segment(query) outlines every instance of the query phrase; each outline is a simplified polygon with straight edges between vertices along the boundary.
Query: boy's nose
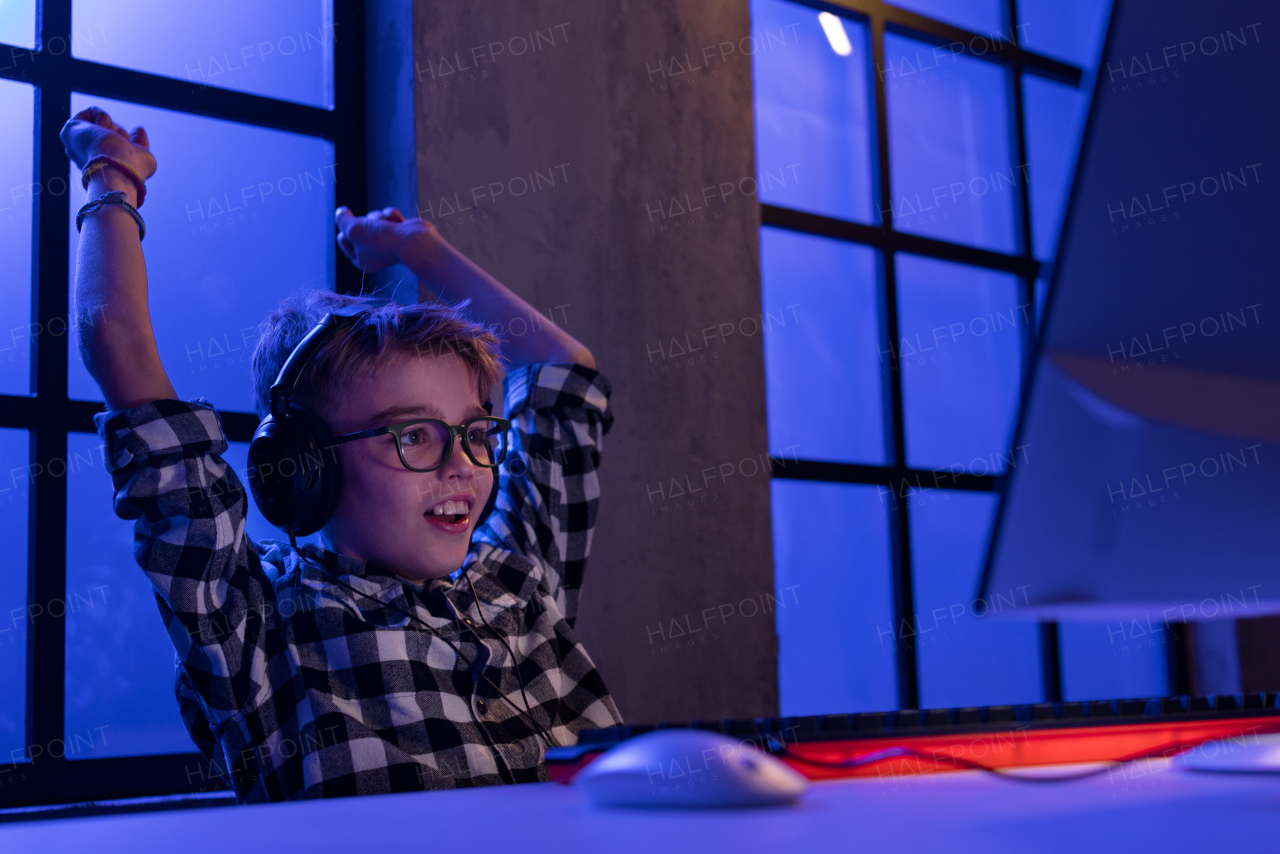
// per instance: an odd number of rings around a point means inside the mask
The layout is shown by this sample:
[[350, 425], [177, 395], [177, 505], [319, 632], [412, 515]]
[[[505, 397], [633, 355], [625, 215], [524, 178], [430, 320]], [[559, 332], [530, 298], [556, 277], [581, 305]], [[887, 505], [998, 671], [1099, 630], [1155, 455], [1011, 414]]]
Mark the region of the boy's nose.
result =
[[460, 435], [452, 437], [454, 445], [445, 464], [442, 468], [443, 472], [460, 473], [465, 471], [468, 476], [474, 473], [474, 469], [481, 468], [473, 463], [462, 446], [463, 437]]

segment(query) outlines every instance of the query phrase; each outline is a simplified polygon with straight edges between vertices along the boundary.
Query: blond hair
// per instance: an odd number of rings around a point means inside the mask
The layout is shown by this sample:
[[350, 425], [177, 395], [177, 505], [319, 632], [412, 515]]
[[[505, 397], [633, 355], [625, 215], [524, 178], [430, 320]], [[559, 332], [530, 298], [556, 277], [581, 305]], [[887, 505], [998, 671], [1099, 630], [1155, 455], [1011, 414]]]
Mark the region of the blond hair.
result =
[[311, 359], [300, 375], [294, 399], [325, 419], [331, 416], [341, 391], [363, 381], [394, 360], [411, 356], [457, 354], [474, 373], [479, 401], [487, 401], [502, 372], [499, 338], [491, 328], [471, 320], [466, 311], [469, 299], [454, 306], [442, 303], [402, 304], [314, 289], [292, 293], [263, 322], [251, 362], [256, 413], [263, 419], [270, 411], [269, 390], [289, 355], [308, 332], [330, 311], [353, 305], [368, 305], [368, 310], [338, 332]]

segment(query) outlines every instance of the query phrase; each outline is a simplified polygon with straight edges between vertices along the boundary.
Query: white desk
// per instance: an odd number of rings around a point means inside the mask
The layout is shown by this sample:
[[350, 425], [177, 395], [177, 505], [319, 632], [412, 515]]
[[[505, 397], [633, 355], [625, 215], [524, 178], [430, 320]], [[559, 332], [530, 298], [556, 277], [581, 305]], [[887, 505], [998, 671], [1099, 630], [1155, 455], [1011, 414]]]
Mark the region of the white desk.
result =
[[866, 852], [919, 851], [1047, 852], [1280, 851], [1280, 778], [1197, 774], [1161, 761], [1070, 784], [1034, 784], [1005, 781], [974, 771], [885, 780], [837, 781], [813, 784], [799, 806], [743, 811], [663, 811], [593, 810], [572, 787], [542, 784], [241, 807], [225, 807], [0, 825], [0, 852], [180, 852], [184, 854], [250, 854], [254, 852], [505, 852], [528, 854], [601, 851], [658, 854], [741, 852]]

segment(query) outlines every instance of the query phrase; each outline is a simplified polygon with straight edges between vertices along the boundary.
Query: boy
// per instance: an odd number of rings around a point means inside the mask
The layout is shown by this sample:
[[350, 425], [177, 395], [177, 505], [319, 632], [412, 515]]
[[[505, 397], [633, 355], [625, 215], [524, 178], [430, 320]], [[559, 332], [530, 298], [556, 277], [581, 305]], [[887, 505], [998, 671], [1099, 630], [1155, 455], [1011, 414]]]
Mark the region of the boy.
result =
[[[508, 441], [472, 427], [484, 422], [491, 388], [499, 375], [498, 340], [484, 324], [531, 316], [535, 310], [445, 243], [430, 225], [390, 209], [359, 218], [343, 207], [336, 214], [341, 250], [367, 273], [399, 261], [450, 299], [468, 297], [479, 324], [441, 304], [370, 307], [317, 350], [298, 379], [294, 402], [312, 409], [335, 439], [324, 458], [342, 472], [339, 501], [320, 531], [321, 547], [250, 541], [245, 532], [247, 491], [221, 456], [227, 444], [217, 415], [205, 400], [179, 401], [160, 363], [149, 319], [137, 200], [155, 166], [143, 128], [128, 132], [92, 107], [73, 117], [61, 131], [68, 154], [86, 174], [89, 198], [103, 201], [83, 212], [74, 301], [82, 359], [104, 393], [108, 410], [95, 416], [114, 483], [116, 515], [135, 520], [135, 556], [150, 580], [178, 657], [178, 702], [191, 737], [243, 802], [546, 780], [542, 751], [548, 744], [572, 744], [579, 729], [620, 723], [616, 706], [571, 627], [596, 513], [600, 440], [611, 424], [608, 384], [585, 347], [551, 322], [506, 344]], [[314, 291], [274, 313], [252, 359], [259, 415], [267, 414], [269, 388], [289, 353], [326, 313], [362, 302], [353, 297]], [[497, 504], [481, 527], [477, 518], [494, 488]]]

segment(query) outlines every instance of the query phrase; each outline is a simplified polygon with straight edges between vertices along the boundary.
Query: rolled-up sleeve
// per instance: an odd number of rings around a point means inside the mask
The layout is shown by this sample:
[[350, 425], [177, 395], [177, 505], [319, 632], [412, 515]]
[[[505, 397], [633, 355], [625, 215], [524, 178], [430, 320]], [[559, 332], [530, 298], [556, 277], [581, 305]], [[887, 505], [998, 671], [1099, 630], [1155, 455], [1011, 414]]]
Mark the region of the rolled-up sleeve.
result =
[[599, 371], [574, 363], [543, 363], [524, 366], [508, 375], [505, 386], [505, 414], [512, 422], [510, 451], [499, 471], [499, 492], [493, 513], [476, 537], [541, 560], [549, 589], [572, 626], [598, 510], [601, 440], [614, 423], [609, 405], [610, 383]]
[[205, 704], [215, 728], [264, 693], [266, 621], [277, 611], [269, 601], [275, 597], [254, 547], [245, 533], [247, 494], [234, 470], [221, 458], [228, 445], [218, 415], [204, 398], [193, 401], [157, 400], [132, 409], [107, 411], [94, 415], [114, 489], [114, 512], [122, 519], [135, 520], [134, 556], [156, 591], [160, 610], [180, 661]]

